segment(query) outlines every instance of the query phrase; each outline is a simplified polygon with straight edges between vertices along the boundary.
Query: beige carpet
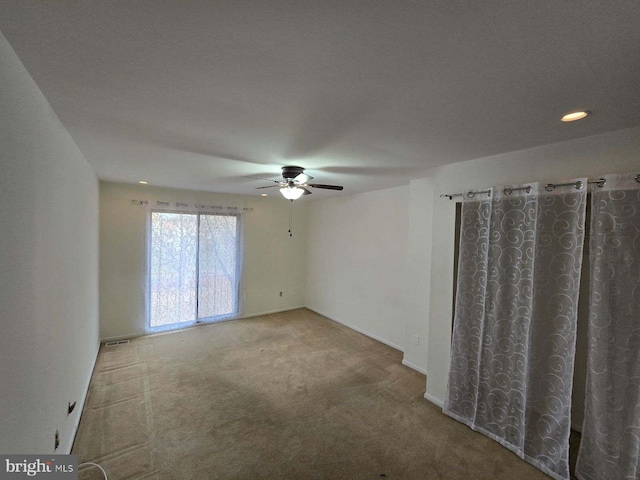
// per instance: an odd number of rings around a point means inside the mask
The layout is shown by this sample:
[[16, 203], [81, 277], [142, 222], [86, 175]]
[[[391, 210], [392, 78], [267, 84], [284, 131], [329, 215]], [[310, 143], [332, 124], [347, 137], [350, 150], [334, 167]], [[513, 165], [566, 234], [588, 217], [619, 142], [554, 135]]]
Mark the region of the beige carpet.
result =
[[[425, 376], [401, 365], [402, 353], [305, 309], [199, 327], [175, 333], [137, 338], [122, 346], [101, 348], [73, 451], [81, 462], [92, 461], [104, 466], [110, 479], [436, 479], [538, 479], [549, 478], [496, 443], [442, 414], [438, 407], [424, 400]], [[99, 470], [81, 470], [80, 479], [101, 479]]]

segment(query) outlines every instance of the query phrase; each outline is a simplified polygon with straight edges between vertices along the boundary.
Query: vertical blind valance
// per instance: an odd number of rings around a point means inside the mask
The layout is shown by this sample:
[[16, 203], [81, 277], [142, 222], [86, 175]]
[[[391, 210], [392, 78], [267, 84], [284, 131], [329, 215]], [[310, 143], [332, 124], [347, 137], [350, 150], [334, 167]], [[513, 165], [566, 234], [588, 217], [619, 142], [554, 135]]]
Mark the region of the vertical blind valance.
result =
[[215, 205], [193, 202], [195, 203], [157, 200], [146, 200], [133, 199], [129, 201], [133, 205], [139, 205], [144, 206], [148, 209], [191, 212], [208, 213], [225, 213], [234, 214], [247, 213], [253, 211], [253, 207], [244, 207], [220, 205]]

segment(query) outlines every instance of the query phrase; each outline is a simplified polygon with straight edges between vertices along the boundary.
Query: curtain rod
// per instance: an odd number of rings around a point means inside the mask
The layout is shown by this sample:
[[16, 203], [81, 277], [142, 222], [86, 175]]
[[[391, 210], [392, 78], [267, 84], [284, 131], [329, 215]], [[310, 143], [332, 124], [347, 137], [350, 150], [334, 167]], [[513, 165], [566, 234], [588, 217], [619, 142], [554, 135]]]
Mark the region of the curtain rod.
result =
[[[550, 183], [545, 185], [545, 190], [549, 192], [554, 190], [558, 187], [570, 186], [574, 186], [575, 189], [580, 190], [583, 186], [583, 181], [575, 181], [577, 182], [560, 183], [556, 184]], [[514, 191], [526, 190], [528, 194], [531, 190], [531, 186], [523, 186], [525, 187], [509, 188], [504, 188], [503, 192], [505, 195], [509, 195]], [[472, 191], [466, 192], [467, 198], [472, 198], [479, 194], [485, 194], [490, 195], [492, 190], [485, 190], [483, 191]], [[596, 180], [588, 180], [587, 184], [595, 184], [601, 188], [606, 184], [606, 180], [603, 178]], [[464, 195], [463, 193], [455, 193], [453, 194], [441, 194], [440, 198], [446, 197], [450, 200], [456, 197], [460, 197]], [[640, 174], [636, 174], [635, 180], [640, 184]]]

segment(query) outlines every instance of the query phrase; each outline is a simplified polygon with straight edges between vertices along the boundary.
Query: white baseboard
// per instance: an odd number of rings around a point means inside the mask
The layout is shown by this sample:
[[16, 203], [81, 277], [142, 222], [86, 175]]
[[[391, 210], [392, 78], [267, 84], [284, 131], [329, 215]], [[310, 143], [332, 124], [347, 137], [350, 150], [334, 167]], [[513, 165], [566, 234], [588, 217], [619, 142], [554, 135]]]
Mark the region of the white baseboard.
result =
[[423, 375], [427, 375], [426, 369], [424, 369], [410, 362], [403, 358], [402, 363], [404, 365], [423, 374]]
[[248, 314], [240, 318], [250, 318], [277, 313], [299, 309], [302, 309], [306, 307], [304, 305], [300, 305], [298, 306], [287, 307], [285, 308], [272, 310], [254, 313]]
[[394, 343], [351, 324], [342, 321], [332, 317], [318, 310], [308, 306], [304, 307], [335, 322], [345, 326], [362, 334], [387, 345], [391, 347], [404, 353], [404, 348]]
[[80, 400], [79, 404], [77, 404], [75, 409], [76, 415], [72, 432], [70, 436], [69, 442], [65, 450], [69, 455], [71, 453], [82, 415], [84, 408], [85, 403], [88, 396], [89, 389], [90, 385], [94, 372], [97, 361], [98, 356], [100, 349], [100, 344], [99, 344], [94, 357], [93, 361], [86, 384], [82, 398]]
[[100, 338], [101, 343], [120, 340], [136, 338], [137, 337], [155, 335], [159, 335], [178, 332], [191, 328], [195, 328], [200, 326], [207, 325], [229, 321], [251, 318], [271, 314], [305, 308], [304, 304], [298, 306], [294, 306], [278, 309], [259, 312], [247, 314], [242, 316], [213, 322], [206, 322], [187, 326], [183, 328], [154, 332], [155, 331], [141, 332], [137, 332], [126, 335], [120, 335]]
[[425, 392], [424, 397], [427, 400], [441, 408], [444, 408], [444, 402], [437, 398], [431, 395], [427, 392]]

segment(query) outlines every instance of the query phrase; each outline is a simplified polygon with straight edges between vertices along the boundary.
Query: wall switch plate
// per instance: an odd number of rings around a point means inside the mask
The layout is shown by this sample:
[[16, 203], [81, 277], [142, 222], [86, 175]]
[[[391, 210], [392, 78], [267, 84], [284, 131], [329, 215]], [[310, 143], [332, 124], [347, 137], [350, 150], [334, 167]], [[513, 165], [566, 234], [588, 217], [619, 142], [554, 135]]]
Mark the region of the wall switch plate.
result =
[[419, 346], [420, 344], [420, 336], [418, 335], [413, 335], [413, 341], [414, 345]]

